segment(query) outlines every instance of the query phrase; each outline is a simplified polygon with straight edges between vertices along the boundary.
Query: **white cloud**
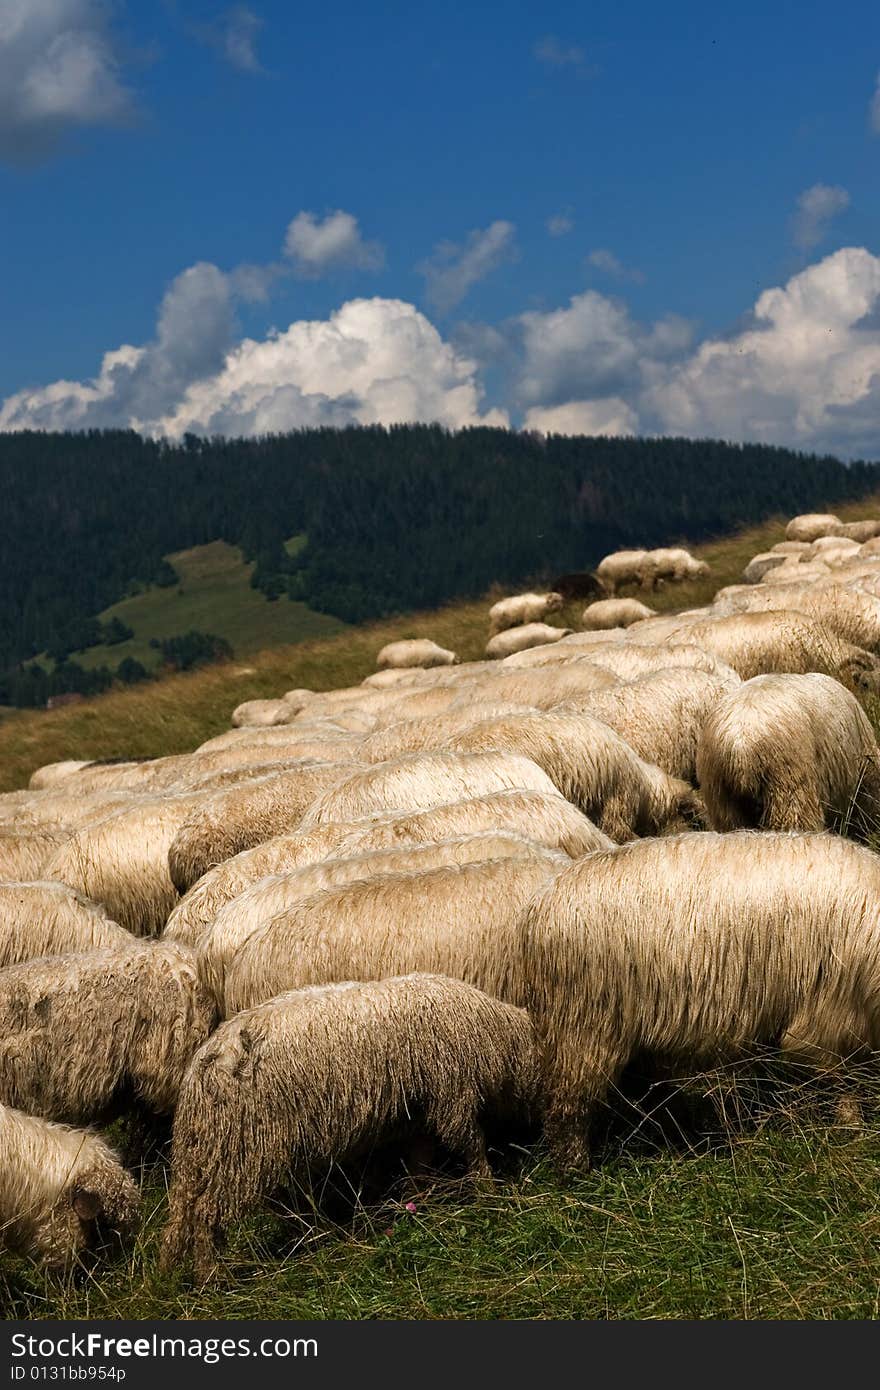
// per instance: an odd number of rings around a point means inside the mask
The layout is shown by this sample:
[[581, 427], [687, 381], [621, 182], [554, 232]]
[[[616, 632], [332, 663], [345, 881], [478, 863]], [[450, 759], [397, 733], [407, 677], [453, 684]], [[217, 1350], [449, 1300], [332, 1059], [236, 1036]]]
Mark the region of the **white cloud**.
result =
[[691, 326], [683, 319], [670, 316], [647, 328], [634, 320], [623, 302], [589, 291], [573, 297], [566, 308], [521, 314], [512, 325], [521, 342], [521, 365], [515, 388], [518, 400], [526, 407], [539, 405], [544, 407], [627, 394], [640, 388], [644, 364], [680, 356], [691, 342]]
[[876, 134], [880, 135], [880, 73], [878, 73], [874, 92], [869, 107], [869, 121], [872, 131]]
[[341, 269], [379, 270], [384, 264], [384, 251], [378, 242], [365, 242], [362, 238], [357, 219], [348, 212], [337, 210], [320, 219], [312, 212], [302, 210], [289, 224], [285, 239], [284, 252], [298, 274], [304, 278], [317, 278], [330, 271]]
[[653, 382], [641, 400], [663, 431], [699, 436], [710, 435], [839, 452], [849, 456], [877, 457], [880, 413], [880, 260], [863, 248], [843, 248], [791, 278], [785, 286], [764, 291], [755, 304], [752, 326], [730, 338], [704, 341], [690, 359], [653, 373]]
[[792, 227], [795, 244], [804, 249], [811, 249], [824, 239], [834, 218], [847, 209], [850, 203], [850, 196], [844, 188], [817, 183], [799, 194]]
[[569, 234], [574, 228], [575, 223], [572, 217], [567, 213], [564, 212], [553, 215], [546, 220], [545, 226], [550, 236], [555, 237], [560, 237]]
[[533, 56], [544, 65], [550, 67], [572, 67], [578, 69], [583, 69], [585, 58], [583, 50], [576, 45], [563, 43], [557, 36], [549, 34], [537, 41], [533, 47]]
[[598, 248], [589, 253], [587, 260], [591, 266], [614, 278], [640, 284], [644, 283], [646, 277], [640, 270], [626, 267], [613, 252], [604, 248]]
[[241, 71], [257, 74], [263, 71], [257, 52], [257, 41], [264, 23], [263, 19], [246, 5], [238, 4], [228, 8], [213, 22], [188, 25], [190, 33], [201, 42], [212, 47], [232, 66]]
[[484, 229], [475, 229], [470, 232], [463, 247], [451, 242], [440, 243], [435, 249], [432, 257], [416, 266], [417, 271], [426, 278], [426, 298], [441, 312], [447, 312], [458, 304], [466, 295], [471, 287], [503, 264], [515, 258], [515, 226], [508, 221], [496, 220]]
[[474, 362], [443, 340], [432, 324], [409, 303], [379, 298], [347, 301], [327, 320], [293, 322], [285, 332], [230, 344], [233, 325], [231, 277], [204, 263], [187, 270], [173, 282], [161, 305], [155, 339], [143, 348], [127, 346], [105, 355], [98, 377], [87, 383], [61, 381], [44, 388], [20, 391], [0, 407], [0, 429], [40, 428], [55, 429], [113, 425], [137, 428], [146, 433], [178, 436], [184, 432], [248, 434], [287, 430], [301, 426], [437, 421], [450, 427], [509, 423], [504, 411], [481, 412], [481, 392]]
[[0, 7], [0, 156], [18, 164], [47, 157], [72, 128], [122, 123], [132, 115], [132, 97], [120, 79], [120, 66], [110, 27], [108, 7], [99, 0], [2, 0]]
[[523, 429], [539, 431], [546, 434], [605, 436], [634, 435], [638, 428], [638, 416], [631, 406], [618, 396], [587, 401], [573, 401], [549, 408], [534, 407], [526, 413], [523, 423]]

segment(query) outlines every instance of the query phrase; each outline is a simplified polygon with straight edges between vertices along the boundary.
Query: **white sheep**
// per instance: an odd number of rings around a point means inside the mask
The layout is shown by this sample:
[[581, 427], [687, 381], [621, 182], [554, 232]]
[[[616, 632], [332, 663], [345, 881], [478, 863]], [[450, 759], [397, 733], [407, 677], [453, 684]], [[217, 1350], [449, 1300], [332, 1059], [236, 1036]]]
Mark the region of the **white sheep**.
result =
[[441, 647], [430, 639], [412, 639], [389, 643], [381, 649], [377, 657], [377, 669], [408, 667], [430, 667], [456, 664], [460, 658], [452, 651]]
[[490, 635], [494, 635], [513, 627], [540, 622], [550, 614], [561, 610], [564, 604], [563, 596], [559, 592], [552, 591], [545, 593], [529, 592], [504, 598], [493, 604], [489, 611]]

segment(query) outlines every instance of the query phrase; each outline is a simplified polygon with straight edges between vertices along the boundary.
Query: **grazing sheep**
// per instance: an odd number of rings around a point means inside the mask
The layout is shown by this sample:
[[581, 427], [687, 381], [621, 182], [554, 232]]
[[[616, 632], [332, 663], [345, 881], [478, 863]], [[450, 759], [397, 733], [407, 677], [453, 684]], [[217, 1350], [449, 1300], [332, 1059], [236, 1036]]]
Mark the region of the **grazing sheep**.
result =
[[786, 539], [790, 541], [811, 542], [822, 536], [838, 533], [837, 529], [843, 525], [840, 519], [832, 514], [802, 514], [790, 520], [786, 528]]
[[133, 946], [137, 939], [109, 918], [102, 907], [86, 899], [64, 884], [55, 882], [0, 882], [0, 968], [39, 956], [81, 952], [92, 948]]
[[463, 1159], [473, 1178], [490, 1173], [483, 1126], [488, 1117], [522, 1123], [537, 1112], [537, 1064], [531, 1025], [525, 1012], [495, 1000], [462, 982], [435, 975], [415, 974], [371, 983], [345, 983], [289, 992], [224, 1024], [191, 1061], [175, 1118], [169, 1219], [162, 1244], [166, 1269], [193, 1262], [197, 1277], [207, 1277], [222, 1233], [272, 1191], [294, 1178], [304, 1179], [401, 1134], [426, 1132]]
[[200, 978], [222, 1006], [225, 976], [237, 950], [257, 928], [290, 910], [297, 903], [320, 891], [383, 875], [426, 872], [440, 867], [498, 859], [527, 859], [533, 855], [542, 863], [555, 854], [560, 867], [568, 856], [544, 848], [511, 833], [487, 832], [438, 842], [370, 850], [349, 856], [344, 848], [336, 856], [317, 863], [263, 877], [223, 907], [197, 944], [197, 959]]
[[59, 785], [73, 774], [90, 766], [89, 761], [66, 760], [42, 766], [31, 775], [28, 786], [32, 790], [41, 790]]
[[647, 555], [648, 573], [650, 575], [652, 587], [656, 588], [666, 582], [691, 582], [708, 577], [711, 570], [706, 562], [699, 561], [683, 547], [667, 547], [649, 551]]
[[861, 548], [859, 542], [837, 535], [819, 537], [811, 543], [801, 557], [801, 563], [807, 563], [817, 558], [827, 561], [829, 556], [844, 555], [848, 558], [858, 554]]
[[687, 641], [712, 652], [731, 667], [745, 680], [759, 674], [778, 672], [799, 673], [817, 671], [853, 683], [875, 686], [880, 665], [874, 656], [844, 641], [822, 624], [808, 615], [787, 611], [748, 612], [689, 624], [683, 629]]
[[696, 759], [699, 736], [705, 722], [730, 690], [741, 686], [737, 676], [730, 680], [701, 670], [679, 667], [651, 672], [620, 686], [588, 696], [575, 708], [602, 721], [615, 731], [646, 763], [655, 765], [672, 777], [691, 784], [697, 782]]
[[772, 545], [770, 553], [778, 553], [784, 555], [793, 555], [805, 552], [809, 547], [809, 542], [803, 541], [785, 540]]
[[521, 963], [526, 983], [526, 1000], [542, 1049], [547, 1101], [547, 1136], [560, 1168], [577, 1168], [588, 1163], [590, 1116], [636, 1055], [680, 1071], [742, 1056], [755, 1045], [782, 1045], [788, 1050], [831, 1060], [880, 1043], [880, 856], [835, 836], [738, 832], [639, 841], [571, 865], [534, 898], [523, 918]]
[[296, 829], [316, 798], [352, 774], [352, 765], [344, 763], [329, 762], [302, 765], [266, 775], [215, 793], [193, 809], [193, 813], [180, 824], [175, 835], [170, 839], [167, 852], [167, 871], [176, 890], [182, 894], [211, 868], [236, 854], [276, 835]]
[[697, 753], [697, 773], [711, 823], [715, 829], [820, 830], [843, 825], [864, 836], [876, 828], [880, 814], [880, 755], [871, 725], [855, 697], [835, 680], [819, 673], [766, 675], [753, 678], [719, 700], [709, 712], [700, 737]]
[[140, 1212], [140, 1197], [136, 1186], [111, 1149], [95, 1133], [46, 1121], [0, 1104], [0, 1243], [11, 1251], [36, 1257], [53, 1270], [64, 1270], [94, 1244], [97, 1234], [109, 1230], [126, 1237], [133, 1232]]
[[567, 660], [550, 668], [526, 669], [512, 669], [501, 666], [482, 676], [478, 683], [456, 692], [456, 699], [450, 708], [466, 708], [474, 699], [476, 692], [483, 701], [510, 703], [538, 709], [550, 709], [563, 702], [580, 698], [584, 694], [616, 684], [616, 677], [590, 659]]
[[282, 699], [252, 699], [238, 705], [233, 711], [231, 721], [233, 727], [271, 726], [290, 723], [295, 717], [297, 712], [295, 705]]
[[786, 559], [786, 554], [775, 551], [758, 553], [749, 562], [743, 571], [742, 580], [747, 585], [757, 584], [764, 579], [767, 574], [784, 563]]
[[515, 653], [546, 644], [556, 642], [572, 633], [574, 629], [554, 627], [543, 623], [531, 623], [526, 625], [509, 628], [490, 638], [485, 649], [485, 655], [490, 659], [504, 658]]
[[[691, 643], [683, 641], [661, 645], [640, 645], [629, 643], [610, 645], [589, 655], [593, 664], [609, 671], [621, 681], [627, 681], [674, 668], [688, 668], [716, 676], [730, 685], [740, 684], [740, 678], [734, 670], [714, 655]], [[593, 695], [601, 692], [590, 692], [584, 697], [588, 707]]]
[[316, 693], [308, 689], [302, 688], [294, 688], [284, 693], [282, 699], [287, 703], [293, 707], [294, 714], [298, 714], [317, 698]]
[[131, 1095], [150, 1112], [160, 1115], [172, 1112], [181, 1080], [192, 1053], [209, 1035], [215, 1020], [214, 1003], [199, 982], [192, 953], [174, 943], [141, 943], [133, 947], [96, 949], [84, 953], [41, 957], [0, 970], [0, 1101], [47, 1118], [79, 1124], [108, 1117]]
[[182, 825], [208, 800], [204, 794], [190, 794], [130, 801], [129, 808], [76, 831], [43, 866], [42, 878], [62, 882], [96, 903], [101, 903], [115, 921], [139, 937], [159, 934], [178, 896], [169, 874], [168, 851]]
[[429, 750], [442, 750], [454, 736], [483, 719], [523, 711], [526, 707], [508, 702], [493, 702], [480, 699], [478, 690], [473, 699], [459, 709], [452, 709], [442, 714], [420, 719], [409, 719], [379, 729], [362, 742], [359, 750], [360, 760], [368, 765], [383, 762], [406, 754]]
[[570, 862], [549, 851], [543, 861], [533, 852], [523, 859], [491, 860], [409, 874], [385, 875], [316, 893], [254, 931], [238, 950], [225, 977], [224, 997], [226, 1017], [256, 1005], [285, 990], [352, 979], [370, 980], [413, 971], [441, 973], [466, 981], [507, 1002], [521, 1005], [523, 989], [517, 949], [517, 924], [530, 899]]
[[304, 829], [333, 821], [353, 820], [372, 814], [426, 809], [444, 803], [514, 788], [553, 793], [555, 789], [552, 780], [529, 758], [495, 752], [481, 753], [435, 753], [397, 758], [354, 774], [316, 800], [300, 823]]
[[653, 616], [655, 610], [633, 598], [598, 600], [587, 606], [582, 612], [582, 626], [586, 631], [618, 628], [626, 628], [634, 622]]
[[828, 582], [786, 586], [778, 591], [759, 589], [731, 601], [738, 612], [767, 612], [783, 610], [790, 613], [797, 612], [813, 620], [845, 642], [872, 652], [880, 652], [880, 597], [840, 583]]
[[0, 824], [0, 881], [32, 881], [41, 878], [46, 865], [57, 851], [70, 837], [71, 833], [58, 829], [53, 830], [33, 829], [17, 833]]
[[516, 626], [539, 623], [550, 614], [561, 610], [564, 604], [563, 596], [557, 592], [539, 593], [530, 592], [507, 597], [493, 604], [489, 611], [489, 631], [492, 636]]
[[460, 658], [452, 651], [441, 647], [430, 639], [413, 639], [389, 643], [381, 649], [377, 657], [377, 669], [421, 667], [425, 668], [457, 664]]
[[600, 848], [609, 848], [612, 842], [587, 818], [553, 789], [550, 794], [516, 789], [435, 806], [424, 811], [327, 824], [275, 838], [239, 854], [210, 871], [190, 889], [170, 915], [163, 937], [195, 946], [225, 905], [264, 876], [312, 864], [338, 854], [348, 855], [435, 842], [478, 833], [511, 833], [576, 858]]
[[618, 589], [626, 585], [649, 585], [651, 581], [647, 561], [648, 552], [643, 549], [615, 551], [602, 559], [596, 569], [596, 575], [610, 596], [614, 596]]
[[545, 665], [554, 665], [578, 659], [590, 659], [593, 651], [600, 645], [619, 643], [625, 639], [626, 631], [621, 627], [582, 633], [575, 632], [555, 643], [525, 650], [502, 659], [501, 666], [515, 668], [539, 667]]
[[844, 538], [848, 538], [863, 543], [880, 536], [880, 520], [863, 520], [847, 523], [839, 523], [832, 534]]
[[361, 684], [366, 687], [380, 689], [407, 687], [416, 686], [421, 680], [423, 668], [391, 667], [371, 674], [364, 679]]
[[698, 800], [691, 787], [643, 761], [612, 728], [588, 714], [557, 712], [522, 714], [483, 721], [451, 741], [459, 752], [474, 753], [494, 751], [529, 758], [547, 774], [561, 794], [579, 808], [610, 838], [620, 843], [637, 835], [652, 835], [699, 819]]

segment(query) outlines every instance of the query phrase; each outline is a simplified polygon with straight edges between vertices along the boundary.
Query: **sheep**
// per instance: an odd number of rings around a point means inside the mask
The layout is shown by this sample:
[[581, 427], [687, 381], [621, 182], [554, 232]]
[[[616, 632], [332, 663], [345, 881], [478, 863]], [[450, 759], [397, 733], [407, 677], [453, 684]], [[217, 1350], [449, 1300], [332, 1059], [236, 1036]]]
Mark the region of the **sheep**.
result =
[[880, 597], [837, 583], [786, 586], [778, 592], [758, 590], [733, 601], [738, 612], [780, 611], [797, 612], [813, 620], [845, 642], [875, 653], [880, 651]]
[[442, 841], [466, 835], [495, 832], [516, 835], [576, 858], [613, 843], [593, 823], [553, 789], [550, 794], [519, 789], [508, 790], [436, 806], [427, 810], [341, 822], [329, 822], [316, 828], [274, 838], [239, 854], [212, 869], [190, 889], [170, 915], [162, 937], [195, 946], [225, 904], [265, 876], [312, 864], [341, 853], [348, 855]]
[[168, 869], [168, 851], [182, 825], [208, 800], [203, 793], [135, 800], [128, 808], [75, 832], [44, 865], [42, 878], [59, 881], [105, 907], [113, 919], [138, 936], [156, 935], [162, 928], [178, 896]]
[[835, 556], [842, 555], [848, 558], [858, 554], [861, 548], [859, 542], [837, 535], [819, 537], [811, 543], [801, 557], [801, 563], [808, 563], [816, 558], [828, 561], [828, 556]]
[[261, 878], [218, 911], [218, 915], [196, 944], [200, 979], [222, 1005], [225, 974], [237, 950], [253, 931], [314, 893], [382, 875], [426, 872], [435, 868], [496, 859], [524, 859], [534, 855], [542, 863], [554, 852], [561, 867], [567, 856], [546, 849], [510, 833], [486, 832], [438, 842], [378, 849], [349, 855], [345, 848], [324, 861]]
[[457, 664], [460, 659], [455, 652], [441, 647], [429, 639], [414, 639], [389, 643], [378, 652], [376, 663], [378, 670], [389, 668], [431, 667]]
[[503, 658], [520, 651], [558, 641], [574, 631], [569, 628], [559, 628], [543, 623], [532, 623], [526, 625], [509, 628], [490, 638], [485, 648], [485, 655], [491, 659]]
[[786, 554], [774, 551], [758, 553], [749, 561], [742, 573], [742, 580], [747, 585], [753, 585], [763, 580], [765, 576], [785, 562]]
[[436, 975], [412, 974], [371, 983], [341, 983], [286, 993], [223, 1024], [194, 1057], [186, 1077], [175, 1119], [168, 1223], [163, 1236], [163, 1265], [175, 1269], [192, 1261], [196, 1275], [204, 1280], [212, 1267], [219, 1238], [231, 1224], [292, 1177], [303, 1179], [391, 1138], [424, 1131], [462, 1159], [474, 1180], [490, 1174], [484, 1129], [486, 1119], [521, 1122], [537, 1114], [537, 1068], [532, 1027], [525, 1012], [491, 998], [465, 983]]
[[596, 568], [596, 575], [611, 597], [615, 596], [617, 590], [625, 585], [649, 585], [651, 581], [647, 561], [648, 552], [643, 549], [615, 551], [603, 558]]
[[0, 881], [31, 881], [42, 877], [45, 866], [62, 845], [69, 839], [72, 832], [60, 830], [31, 829], [17, 834], [4, 826], [0, 826]]
[[106, 1143], [94, 1132], [56, 1124], [0, 1104], [0, 1241], [7, 1250], [37, 1258], [53, 1270], [63, 1270], [75, 1262], [94, 1244], [98, 1233], [109, 1229], [124, 1237], [132, 1235], [140, 1213], [140, 1198], [137, 1187]]
[[[740, 679], [736, 672], [722, 660], [692, 643], [681, 641], [660, 646], [625, 643], [610, 645], [589, 655], [593, 664], [607, 670], [622, 681], [628, 681], [672, 668], [688, 668], [716, 676], [729, 685], [739, 685]], [[592, 696], [601, 692], [588, 692], [584, 699], [588, 707]]]
[[810, 542], [804, 541], [785, 540], [772, 545], [770, 553], [778, 553], [784, 555], [796, 555], [804, 552], [809, 548]]
[[521, 1006], [523, 991], [517, 952], [517, 922], [531, 899], [569, 861], [549, 852], [543, 861], [533, 854], [523, 859], [490, 860], [418, 873], [385, 875], [316, 893], [256, 929], [241, 945], [225, 975], [224, 1000], [226, 1017], [261, 1003], [284, 990], [353, 979], [370, 980], [413, 971], [441, 973], [463, 980], [508, 1003]]
[[712, 827], [723, 831], [751, 827], [772, 830], [818, 830], [843, 825], [864, 836], [876, 827], [880, 808], [880, 753], [870, 723], [854, 696], [835, 680], [819, 673], [766, 675], [753, 678], [719, 700], [709, 712], [698, 742], [697, 773]]
[[540, 709], [549, 709], [568, 700], [577, 699], [595, 689], [601, 689], [617, 683], [615, 676], [592, 660], [578, 659], [563, 662], [545, 669], [513, 669], [500, 667], [481, 677], [478, 683], [456, 692], [456, 697], [449, 709], [465, 709], [473, 700], [476, 692], [483, 701], [510, 703]]
[[151, 1114], [171, 1114], [189, 1057], [211, 1032], [215, 1019], [214, 1002], [199, 983], [192, 953], [174, 943], [148, 943], [122, 948], [102, 948], [80, 953], [38, 958], [0, 970], [0, 1101], [34, 1114], [75, 1124], [108, 1118], [132, 1094]]
[[293, 704], [282, 699], [252, 699], [236, 706], [231, 717], [233, 727], [271, 726], [290, 723], [296, 715], [296, 709]]
[[316, 797], [352, 774], [352, 765], [343, 763], [328, 762], [302, 765], [260, 777], [250, 782], [216, 792], [193, 810], [193, 814], [180, 823], [167, 848], [167, 871], [176, 890], [182, 894], [210, 868], [226, 859], [271, 837], [297, 828]]
[[843, 525], [840, 519], [833, 514], [802, 514], [790, 520], [786, 528], [786, 539], [792, 541], [811, 542], [822, 536], [835, 534], [837, 528]]
[[408, 687], [418, 685], [424, 668], [391, 667], [374, 673], [364, 678], [361, 684], [365, 687], [380, 689]]
[[513, 788], [552, 793], [556, 790], [552, 781], [530, 758], [494, 752], [474, 753], [437, 752], [399, 758], [375, 765], [348, 778], [316, 800], [301, 821], [303, 829], [333, 821], [350, 820], [376, 813], [422, 809], [448, 802]]
[[696, 762], [699, 736], [706, 720], [731, 690], [742, 686], [735, 675], [732, 680], [696, 669], [678, 667], [651, 672], [620, 686], [588, 696], [574, 708], [602, 721], [615, 731], [645, 763], [655, 765], [671, 777], [690, 783], [698, 782]]
[[507, 597], [493, 604], [489, 611], [489, 630], [491, 636], [517, 626], [539, 623], [550, 614], [561, 610], [564, 605], [564, 598], [559, 592], [538, 593], [530, 592]]
[[483, 721], [452, 740], [452, 747], [463, 753], [497, 752], [528, 757], [549, 776], [561, 794], [579, 808], [611, 839], [620, 842], [638, 835], [652, 834], [699, 819], [698, 800], [691, 787], [643, 761], [612, 728], [590, 715], [555, 711], [546, 713], [521, 714]]
[[31, 790], [40, 790], [56, 786], [63, 782], [73, 774], [91, 765], [88, 761], [74, 760], [65, 760], [41, 766], [31, 775], [28, 785]]
[[500, 667], [514, 669], [547, 666], [556, 666], [578, 660], [591, 660], [595, 648], [608, 644], [618, 644], [626, 638], [626, 630], [621, 627], [584, 633], [573, 633], [555, 643], [547, 644], [510, 655], [501, 660]]
[[102, 907], [84, 898], [66, 885], [55, 882], [0, 882], [0, 968], [42, 955], [54, 955], [103, 947], [123, 948], [136, 942], [136, 938], [109, 918]]
[[303, 688], [293, 688], [283, 694], [282, 699], [288, 704], [292, 706], [294, 714], [298, 714], [303, 710], [317, 698], [316, 692]]
[[443, 748], [451, 737], [483, 719], [523, 711], [529, 707], [505, 702], [483, 701], [476, 696], [461, 709], [452, 709], [443, 714], [421, 719], [409, 719], [379, 729], [362, 742], [359, 752], [361, 762], [368, 764], [383, 762], [405, 754]]
[[654, 615], [655, 610], [634, 598], [599, 600], [587, 606], [582, 613], [582, 626], [586, 630], [617, 628], [626, 628], [634, 622]]
[[593, 1112], [636, 1054], [680, 1070], [740, 1056], [756, 1045], [782, 1045], [785, 1050], [828, 1062], [880, 1041], [880, 857], [837, 836], [740, 831], [640, 841], [573, 863], [532, 900], [521, 922], [521, 955], [526, 999], [543, 1052], [547, 1139], [560, 1169], [580, 1168], [589, 1162], [589, 1123]]
[[735, 670], [744, 681], [755, 675], [776, 672], [796, 673], [817, 671], [870, 687], [877, 683], [880, 664], [874, 656], [844, 641], [822, 624], [804, 614], [787, 611], [744, 613], [685, 625], [687, 640], [713, 653]]
[[706, 562], [697, 560], [683, 547], [668, 547], [648, 551], [647, 556], [648, 571], [653, 589], [666, 582], [692, 582], [708, 577], [710, 573], [710, 567]]
[[880, 536], [880, 520], [864, 520], [847, 523], [839, 523], [832, 533], [836, 536], [850, 539], [863, 543]]

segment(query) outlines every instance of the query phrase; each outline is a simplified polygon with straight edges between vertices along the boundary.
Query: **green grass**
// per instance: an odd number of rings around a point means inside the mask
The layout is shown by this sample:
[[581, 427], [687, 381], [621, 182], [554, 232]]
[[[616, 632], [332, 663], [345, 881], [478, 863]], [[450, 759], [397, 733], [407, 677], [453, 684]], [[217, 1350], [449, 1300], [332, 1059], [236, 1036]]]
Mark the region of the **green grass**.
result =
[[[263, 649], [335, 634], [347, 626], [339, 619], [309, 609], [305, 603], [291, 601], [285, 597], [269, 603], [261, 592], [250, 587], [253, 564], [244, 562], [240, 551], [221, 540], [167, 556], [180, 578], [180, 585], [165, 588], [153, 587], [113, 605], [98, 615], [104, 623], [115, 617], [135, 631], [132, 640], [110, 646], [100, 644], [75, 654], [74, 659], [87, 670], [106, 665], [114, 669], [128, 656], [152, 670], [161, 663], [161, 653], [149, 645], [150, 638], [161, 640], [195, 629], [226, 638], [238, 658]], [[295, 554], [306, 542], [300, 535], [287, 543], [288, 553]]]
[[565, 1319], [579, 1318], [816, 1319], [876, 1318], [880, 1309], [880, 1216], [876, 1191], [880, 1138], [876, 1085], [862, 1088], [868, 1117], [860, 1130], [833, 1123], [828, 1106], [793, 1089], [791, 1104], [757, 1113], [691, 1151], [633, 1138], [631, 1131], [609, 1146], [601, 1167], [563, 1186], [539, 1156], [532, 1155], [475, 1195], [454, 1181], [408, 1179], [378, 1205], [360, 1207], [338, 1224], [324, 1216], [253, 1217], [234, 1234], [215, 1278], [201, 1288], [158, 1269], [158, 1248], [166, 1207], [163, 1172], [155, 1168], [145, 1184], [145, 1223], [135, 1251], [94, 1272], [54, 1277], [26, 1261], [0, 1260], [0, 1306], [18, 1318]]
[[[870, 1071], [860, 1078], [864, 1123], [859, 1130], [837, 1123], [829, 1090], [792, 1087], [763, 1107], [746, 1104], [709, 1134], [691, 1132], [690, 1146], [659, 1139], [651, 1127], [613, 1133], [597, 1169], [562, 1187], [536, 1150], [509, 1157], [492, 1187], [474, 1196], [451, 1181], [409, 1186], [335, 1224], [326, 1213], [282, 1223], [268, 1214], [251, 1219], [235, 1234], [215, 1280], [200, 1290], [158, 1271], [158, 1244], [165, 1213], [165, 1169], [157, 1165], [145, 1182], [145, 1223], [134, 1251], [116, 1262], [58, 1279], [27, 1261], [0, 1256], [0, 1313], [21, 1318], [544, 1318], [848, 1319], [880, 1316], [880, 1083]], [[395, 638], [425, 634], [473, 660], [485, 644], [487, 599], [347, 630], [339, 635], [257, 653], [249, 658], [48, 712], [8, 712], [0, 722], [0, 786], [22, 787], [35, 766], [61, 758], [160, 754], [185, 750], [228, 726], [230, 710], [240, 700], [304, 685], [320, 690], [356, 682], [373, 669], [378, 647]], [[720, 586], [737, 580], [749, 556], [781, 539], [784, 523], [778, 521], [696, 548], [714, 567], [711, 582], [665, 590], [649, 601], [662, 610], [702, 603]], [[880, 511], [877, 498], [840, 510], [849, 519]], [[575, 604], [556, 620], [576, 627], [580, 606]]]

